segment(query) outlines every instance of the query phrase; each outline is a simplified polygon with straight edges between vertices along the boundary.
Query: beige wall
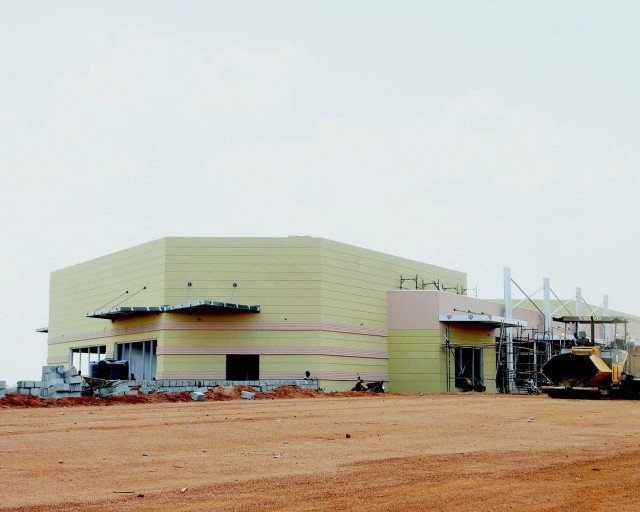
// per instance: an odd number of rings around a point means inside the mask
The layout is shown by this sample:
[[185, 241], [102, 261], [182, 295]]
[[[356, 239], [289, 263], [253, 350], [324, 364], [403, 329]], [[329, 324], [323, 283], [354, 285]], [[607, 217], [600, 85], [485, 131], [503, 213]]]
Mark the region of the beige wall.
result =
[[[322, 380], [327, 388], [349, 388], [358, 373], [368, 380], [388, 379], [387, 314], [387, 291], [399, 288], [401, 275], [418, 275], [421, 281], [438, 279], [449, 286], [467, 286], [464, 273], [323, 239], [307, 237], [284, 238], [165, 238], [55, 272], [51, 276], [51, 305], [49, 329], [49, 361], [58, 363], [63, 361], [70, 348], [106, 344], [109, 356], [116, 342], [158, 339], [158, 378], [218, 378], [224, 370], [225, 354], [252, 351], [261, 355], [261, 374], [298, 379], [307, 370]], [[261, 306], [261, 313], [173, 313], [108, 320], [84, 318], [86, 312], [115, 305], [109, 302], [128, 289], [131, 297], [122, 306], [154, 306], [183, 303], [203, 299]]]

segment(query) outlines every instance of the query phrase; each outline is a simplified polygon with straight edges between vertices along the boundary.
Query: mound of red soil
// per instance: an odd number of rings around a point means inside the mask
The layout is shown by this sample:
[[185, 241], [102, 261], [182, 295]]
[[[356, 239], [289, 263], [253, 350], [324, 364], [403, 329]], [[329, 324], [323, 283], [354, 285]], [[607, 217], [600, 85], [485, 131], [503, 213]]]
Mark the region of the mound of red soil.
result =
[[107, 396], [102, 398], [86, 396], [78, 397], [71, 397], [56, 399], [47, 399], [34, 396], [11, 393], [0, 399], [0, 408], [41, 408], [62, 407], [85, 406], [104, 406], [120, 404], [156, 403], [173, 402], [186, 402], [191, 401], [190, 393], [173, 393], [169, 394], [159, 393], [147, 395], [142, 394], [134, 396]]
[[[47, 399], [34, 396], [11, 393], [0, 399], [0, 408], [40, 408], [86, 406], [106, 406], [120, 404], [134, 404], [178, 402], [188, 402], [192, 401], [190, 393], [186, 392], [179, 393], [155, 393], [147, 395], [141, 394], [133, 396], [107, 396], [102, 398], [86, 396], [80, 397], [71, 397], [56, 399]], [[296, 386], [283, 386], [268, 392], [258, 392], [248, 386], [218, 386], [205, 393], [205, 401], [227, 401], [240, 399], [242, 391], [247, 391], [253, 393], [256, 400], [290, 399], [299, 398], [344, 397], [364, 397], [385, 396], [376, 393], [358, 392], [349, 392], [327, 393], [314, 390], [300, 388]]]

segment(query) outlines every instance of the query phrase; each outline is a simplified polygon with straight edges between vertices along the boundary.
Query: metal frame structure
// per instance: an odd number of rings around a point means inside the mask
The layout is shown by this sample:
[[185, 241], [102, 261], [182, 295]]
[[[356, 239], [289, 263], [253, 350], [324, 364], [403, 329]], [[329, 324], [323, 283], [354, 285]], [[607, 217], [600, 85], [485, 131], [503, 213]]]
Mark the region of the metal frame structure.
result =
[[[505, 344], [505, 358], [507, 379], [506, 392], [514, 392], [518, 390], [518, 383], [529, 380], [523, 378], [527, 376], [522, 374], [530, 374], [530, 378], [537, 384], [539, 379], [543, 378], [539, 371], [538, 356], [537, 351], [541, 342], [544, 344], [544, 363], [563, 349], [566, 342], [566, 336], [562, 338], [554, 336], [552, 321], [559, 321], [553, 316], [563, 309], [572, 316], [574, 313], [566, 306], [575, 300], [575, 316], [579, 318], [583, 318], [592, 325], [592, 339], [595, 339], [591, 318], [597, 317], [596, 310], [603, 308], [603, 316], [607, 316], [609, 311], [607, 294], [603, 298], [603, 303], [594, 310], [583, 298], [581, 288], [577, 286], [575, 296], [567, 300], [560, 299], [550, 286], [550, 281], [547, 277], [543, 279], [543, 286], [532, 294], [528, 294], [511, 278], [511, 271], [510, 267], [504, 267], [504, 317], [512, 317], [512, 310], [528, 300], [541, 315], [544, 321], [544, 329], [541, 333], [532, 329], [532, 336], [523, 336], [521, 330], [515, 338], [511, 328], [507, 327], [501, 333], [497, 355], [496, 367], [502, 362], [501, 357], [502, 351], [500, 345]], [[534, 367], [523, 371], [518, 369], [519, 352], [531, 351], [534, 363]], [[525, 297], [517, 303], [513, 304], [511, 292], [513, 284]], [[543, 293], [543, 305], [542, 310], [534, 301], [532, 297], [542, 291]], [[551, 295], [561, 304], [556, 310], [551, 311]], [[583, 304], [591, 311], [592, 316], [582, 316]], [[608, 342], [609, 332], [605, 325], [605, 342]], [[580, 321], [576, 322], [576, 333], [579, 329]]]

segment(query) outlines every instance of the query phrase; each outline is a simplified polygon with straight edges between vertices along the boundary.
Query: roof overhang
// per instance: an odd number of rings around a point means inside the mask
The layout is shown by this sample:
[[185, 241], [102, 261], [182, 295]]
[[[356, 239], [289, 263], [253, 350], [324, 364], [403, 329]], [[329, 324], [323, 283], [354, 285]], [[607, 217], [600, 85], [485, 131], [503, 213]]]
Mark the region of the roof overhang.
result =
[[164, 306], [164, 312], [181, 311], [185, 310], [210, 311], [219, 311], [223, 310], [228, 311], [243, 311], [260, 313], [260, 305], [245, 305], [220, 302], [208, 300], [201, 300], [182, 304]]
[[94, 311], [86, 313], [84, 317], [91, 318], [96, 318], [113, 320], [119, 318], [135, 315], [139, 315], [158, 314], [168, 312], [182, 312], [186, 311], [211, 312], [216, 312], [223, 311], [230, 312], [234, 311], [239, 312], [247, 312], [260, 313], [260, 305], [244, 305], [205, 300], [198, 301], [174, 305], [154, 306], [120, 306], [108, 309]]
[[511, 318], [506, 318], [498, 315], [480, 314], [470, 314], [454, 315], [449, 314], [445, 315], [439, 315], [439, 322], [456, 323], [481, 324], [491, 328], [506, 327], [527, 327], [527, 321]]
[[110, 319], [110, 320], [127, 316], [149, 314], [158, 314], [164, 311], [162, 306], [119, 306], [113, 308], [94, 311], [85, 314], [86, 317], [91, 318]]

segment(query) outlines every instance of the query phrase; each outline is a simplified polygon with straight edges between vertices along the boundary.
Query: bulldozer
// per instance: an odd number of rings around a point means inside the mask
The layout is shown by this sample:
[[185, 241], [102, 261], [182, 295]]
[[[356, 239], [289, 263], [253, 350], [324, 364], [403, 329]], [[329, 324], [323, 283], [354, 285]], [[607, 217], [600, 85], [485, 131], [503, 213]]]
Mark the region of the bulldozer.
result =
[[[565, 323], [576, 323], [576, 332], [573, 346], [550, 358], [540, 369], [549, 384], [540, 387], [542, 392], [553, 398], [640, 398], [640, 379], [627, 373], [628, 353], [626, 349], [626, 334], [623, 340], [616, 341], [605, 347], [596, 344], [594, 324], [599, 323], [627, 323], [626, 319], [618, 317], [602, 317], [566, 316], [553, 319]], [[585, 331], [578, 331], [578, 325], [589, 322], [591, 325], [591, 337], [587, 338]]]

